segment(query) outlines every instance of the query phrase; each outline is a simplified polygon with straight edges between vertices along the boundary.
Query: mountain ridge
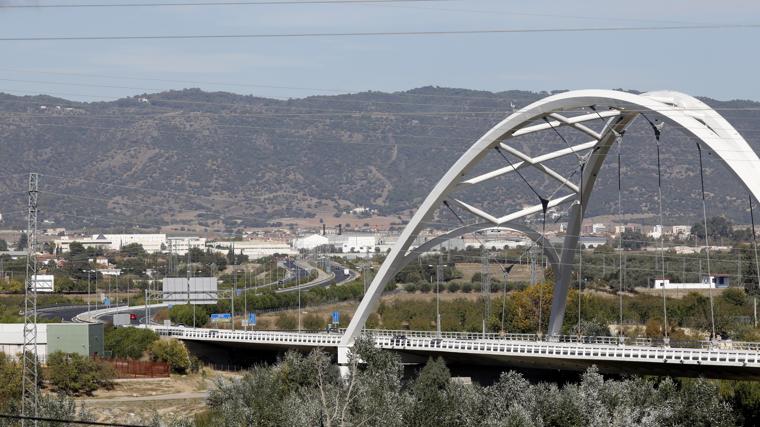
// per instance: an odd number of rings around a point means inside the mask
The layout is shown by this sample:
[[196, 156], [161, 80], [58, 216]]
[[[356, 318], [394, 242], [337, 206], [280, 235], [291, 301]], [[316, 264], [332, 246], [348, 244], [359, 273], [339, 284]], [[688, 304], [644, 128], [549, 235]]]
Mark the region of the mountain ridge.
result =
[[[361, 206], [388, 216], [407, 216], [451, 165], [484, 132], [511, 113], [511, 104], [522, 107], [551, 93], [514, 90], [495, 92], [428, 86], [392, 93], [371, 91], [280, 100], [225, 92], [206, 92], [196, 88], [142, 94], [113, 101], [77, 102], [44, 95], [24, 97], [0, 93], [0, 175], [15, 175], [0, 181], [0, 192], [11, 193], [0, 206], [0, 212], [24, 211], [24, 172], [42, 172], [41, 208], [51, 220], [69, 227], [129, 225], [199, 224], [219, 221], [228, 226], [262, 226], [282, 218], [320, 216]], [[663, 139], [663, 174], [670, 184], [663, 190], [666, 213], [672, 217], [691, 217], [697, 214], [698, 178], [694, 170], [696, 151], [688, 138], [666, 130]], [[623, 174], [626, 191], [625, 213], [651, 213], [656, 205], [652, 185], [656, 185], [656, 167], [653, 163], [651, 131], [638, 120], [625, 136]], [[711, 207], [737, 220], [744, 220], [749, 206], [729, 172], [712, 158], [704, 159]], [[506, 205], [534, 204], [535, 195], [514, 180], [494, 183], [467, 194], [473, 202], [501, 214]], [[760, 116], [760, 103], [748, 100], [719, 101], [702, 97], [703, 101], [719, 109], [757, 151], [760, 142], [754, 124]], [[589, 211], [590, 215], [617, 212], [617, 169], [609, 160], [602, 169]], [[541, 144], [563, 147], [550, 134], [520, 142], [519, 147], [529, 153], [545, 150]], [[553, 192], [555, 185], [526, 170], [525, 175], [538, 181], [542, 191]], [[555, 163], [558, 170], [573, 173], [574, 163], [568, 157]], [[483, 163], [483, 168], [504, 166], [496, 156]], [[8, 224], [22, 225], [19, 216], [6, 215]], [[583, 142], [569, 133], [564, 134], [571, 143]]]

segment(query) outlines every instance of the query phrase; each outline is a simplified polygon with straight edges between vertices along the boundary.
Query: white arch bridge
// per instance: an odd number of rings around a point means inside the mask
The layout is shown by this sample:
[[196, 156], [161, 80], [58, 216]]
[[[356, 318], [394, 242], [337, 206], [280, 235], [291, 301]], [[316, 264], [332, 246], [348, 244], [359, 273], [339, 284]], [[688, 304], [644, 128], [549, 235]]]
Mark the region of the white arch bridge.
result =
[[[191, 341], [210, 341], [243, 345], [283, 347], [320, 347], [336, 349], [339, 364], [347, 363], [351, 346], [360, 335], [370, 333], [379, 347], [393, 349], [411, 357], [439, 354], [451, 357], [547, 367], [579, 367], [593, 363], [605, 368], [633, 367], [639, 372], [676, 374], [704, 373], [715, 376], [760, 377], [760, 347], [747, 343], [734, 343], [728, 347], [700, 341], [679, 349], [676, 342], [666, 346], [648, 342], [622, 342], [601, 338], [571, 338], [560, 336], [583, 217], [598, 174], [609, 152], [637, 117], [643, 114], [657, 135], [659, 120], [695, 139], [700, 148], [715, 154], [757, 201], [760, 196], [760, 159], [738, 132], [720, 115], [701, 101], [679, 92], [663, 91], [637, 94], [608, 90], [579, 90], [549, 96], [513, 113], [482, 136], [447, 171], [425, 199], [404, 230], [375, 276], [348, 327], [343, 334], [270, 332], [238, 332], [156, 327], [160, 333]], [[494, 227], [505, 227], [524, 233], [542, 248], [556, 276], [547, 335], [541, 339], [534, 335], [444, 334], [440, 337], [424, 333], [363, 330], [367, 318], [377, 305], [385, 285], [418, 254], [447, 240]], [[530, 186], [520, 170], [528, 168], [539, 171], [542, 178], [557, 182], [557, 191], [532, 206], [504, 212], [489, 212], [464, 199], [472, 188], [508, 174], [516, 173]], [[561, 252], [544, 243], [543, 234], [516, 221], [558, 206], [567, 206], [568, 227]], [[411, 248], [415, 238], [442, 206], [462, 214], [461, 225], [416, 248]], [[513, 138], [539, 133], [552, 131], [565, 145], [555, 151], [528, 154], [509, 144]], [[578, 159], [579, 172], [565, 177], [550, 166], [551, 161], [569, 156]], [[505, 163], [503, 167], [482, 171], [488, 164], [483, 161], [489, 153], [498, 153]], [[576, 132], [587, 138], [584, 143], [572, 144], [561, 135], [560, 129]]]

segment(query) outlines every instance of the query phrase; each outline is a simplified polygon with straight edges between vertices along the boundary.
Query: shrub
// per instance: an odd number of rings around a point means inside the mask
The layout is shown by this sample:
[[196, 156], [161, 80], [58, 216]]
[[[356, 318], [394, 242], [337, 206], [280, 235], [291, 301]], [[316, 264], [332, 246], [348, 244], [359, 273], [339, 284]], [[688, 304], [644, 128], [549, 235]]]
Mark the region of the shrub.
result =
[[739, 288], [730, 288], [724, 290], [721, 296], [723, 300], [732, 305], [740, 307], [746, 304], [748, 299], [747, 295], [743, 289]]
[[69, 395], [75, 395], [90, 394], [97, 389], [111, 387], [115, 372], [110, 366], [103, 362], [75, 353], [55, 352], [48, 356], [48, 379], [55, 391]]
[[456, 282], [450, 282], [447, 286], [447, 291], [453, 293], [455, 293], [459, 291], [461, 287], [460, 283]]
[[169, 364], [172, 371], [176, 373], [185, 373], [190, 367], [191, 363], [189, 354], [185, 345], [181, 341], [174, 339], [158, 340], [153, 342], [150, 347], [150, 352], [152, 360], [165, 362]]
[[206, 310], [203, 306], [194, 306], [190, 304], [186, 304], [182, 305], [177, 305], [172, 307], [169, 311], [169, 319], [176, 324], [203, 326], [207, 324], [209, 320], [209, 316]]
[[21, 366], [17, 360], [0, 352], [0, 411], [6, 413], [10, 412], [21, 397]]
[[327, 324], [324, 318], [323, 318], [318, 315], [314, 314], [308, 314], [302, 318], [303, 328], [307, 330], [321, 330], [325, 328]]
[[426, 282], [421, 282], [418, 286], [419, 290], [423, 293], [428, 293], [432, 290], [432, 286], [430, 283]]
[[283, 314], [278, 315], [276, 322], [276, 327], [281, 330], [295, 330], [297, 327], [297, 321], [295, 316], [285, 313], [281, 313]]
[[473, 289], [473, 285], [470, 283], [464, 283], [462, 286], [462, 292], [466, 293], [470, 293]]
[[121, 328], [115, 328], [107, 330], [105, 334], [104, 344], [105, 350], [115, 357], [139, 359], [154, 341], [158, 340], [159, 336], [151, 330], [138, 328], [126, 327]]

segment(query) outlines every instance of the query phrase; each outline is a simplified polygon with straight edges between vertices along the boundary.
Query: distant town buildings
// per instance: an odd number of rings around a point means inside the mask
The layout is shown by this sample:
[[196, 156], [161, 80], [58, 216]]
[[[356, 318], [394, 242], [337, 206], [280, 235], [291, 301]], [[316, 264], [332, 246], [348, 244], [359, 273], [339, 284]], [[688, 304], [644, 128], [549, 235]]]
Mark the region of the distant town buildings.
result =
[[205, 250], [206, 246], [206, 238], [196, 237], [167, 237], [164, 250], [179, 255], [186, 255], [189, 250], [194, 248], [198, 249]]
[[316, 248], [324, 245], [328, 245], [329, 241], [328, 237], [318, 234], [313, 234], [298, 238], [293, 240], [293, 248], [300, 250], [302, 249], [307, 250], [312, 250]]

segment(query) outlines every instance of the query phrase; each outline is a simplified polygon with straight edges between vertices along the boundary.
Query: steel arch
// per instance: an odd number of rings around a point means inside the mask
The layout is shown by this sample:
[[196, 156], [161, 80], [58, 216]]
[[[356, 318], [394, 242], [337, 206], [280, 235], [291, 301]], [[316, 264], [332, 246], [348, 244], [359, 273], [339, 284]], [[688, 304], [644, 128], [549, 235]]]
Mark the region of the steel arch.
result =
[[[577, 90], [549, 96], [515, 112], [487, 132], [458, 159], [438, 182], [409, 222], [370, 285], [342, 339], [338, 354], [340, 364], [345, 362], [349, 347], [360, 333], [370, 312], [375, 308], [385, 285], [411, 258], [410, 248], [425, 223], [457, 187], [477, 184], [525, 167], [533, 167], [558, 182], [570, 193], [549, 201], [549, 207], [570, 203], [567, 232], [559, 259], [559, 265], [548, 331], [551, 336], [559, 333], [564, 317], [575, 249], [577, 245], [584, 212], [598, 173], [612, 145], [641, 112], [651, 113], [696, 138], [697, 142], [716, 154], [756, 199], [760, 200], [760, 159], [738, 132], [720, 115], [704, 103], [688, 95], [670, 91], [661, 91], [638, 94], [609, 90]], [[592, 141], [534, 157], [529, 156], [504, 143], [510, 138], [559, 127], [570, 127], [589, 136]], [[512, 227], [515, 220], [541, 211], [541, 205], [532, 206], [501, 217], [497, 217], [457, 199], [450, 199], [481, 221], [481, 225]], [[584, 153], [586, 161], [581, 180], [583, 189], [543, 164], [548, 160]], [[468, 174], [495, 146], [521, 160], [511, 165], [472, 178]], [[606, 120], [604, 128], [598, 133], [583, 123], [600, 119]], [[572, 116], [564, 115], [569, 110], [585, 110], [589, 113]], [[546, 123], [531, 124], [538, 119]]]

